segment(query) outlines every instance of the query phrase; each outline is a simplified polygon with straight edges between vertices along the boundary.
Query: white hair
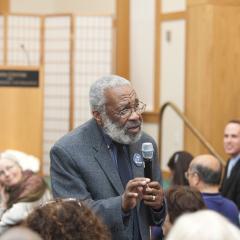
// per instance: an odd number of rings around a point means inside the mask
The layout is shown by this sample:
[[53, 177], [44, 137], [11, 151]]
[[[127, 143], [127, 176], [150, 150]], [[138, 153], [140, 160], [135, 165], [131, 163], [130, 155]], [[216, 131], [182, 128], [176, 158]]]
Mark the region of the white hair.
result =
[[23, 170], [30, 170], [34, 172], [38, 172], [40, 169], [40, 160], [36, 157], [32, 155], [30, 155], [20, 151], [9, 149], [7, 150], [6, 150], [0, 154], [0, 160], [3, 159], [7, 159], [12, 161], [19, 165], [22, 169]]
[[178, 218], [167, 236], [166, 240], [224, 240], [240, 240], [240, 230], [226, 219], [225, 217], [214, 211], [210, 210], [201, 210], [194, 213], [189, 213], [185, 214]]
[[118, 87], [116, 86], [130, 85], [130, 82], [126, 79], [122, 77], [115, 75], [111, 75], [107, 76], [104, 76], [99, 79], [93, 83], [90, 89], [89, 95], [90, 105], [92, 111], [96, 111], [101, 112], [105, 110], [104, 106], [105, 102], [105, 95], [104, 93], [106, 89], [111, 88]]

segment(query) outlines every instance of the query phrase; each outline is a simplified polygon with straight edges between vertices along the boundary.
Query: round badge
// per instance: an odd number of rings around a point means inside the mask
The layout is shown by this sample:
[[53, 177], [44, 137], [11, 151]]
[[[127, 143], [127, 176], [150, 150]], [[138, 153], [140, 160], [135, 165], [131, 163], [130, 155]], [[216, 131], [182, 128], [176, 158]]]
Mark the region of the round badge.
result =
[[137, 153], [135, 153], [133, 157], [133, 161], [136, 166], [138, 167], [142, 167], [143, 165], [143, 160], [141, 155]]

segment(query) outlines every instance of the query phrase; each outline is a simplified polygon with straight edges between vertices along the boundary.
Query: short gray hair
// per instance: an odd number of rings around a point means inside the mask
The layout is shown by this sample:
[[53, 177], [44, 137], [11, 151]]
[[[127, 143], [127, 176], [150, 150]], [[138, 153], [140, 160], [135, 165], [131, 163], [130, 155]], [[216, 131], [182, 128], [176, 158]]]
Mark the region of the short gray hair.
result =
[[90, 89], [89, 95], [90, 105], [92, 111], [96, 111], [101, 112], [105, 110], [104, 105], [106, 101], [104, 93], [106, 89], [126, 85], [130, 85], [130, 82], [126, 79], [122, 77], [115, 75], [110, 75], [108, 76], [104, 76], [99, 79], [93, 83]]
[[171, 230], [167, 236], [166, 240], [194, 240], [192, 239], [199, 240], [224, 240], [228, 239], [235, 240], [239, 240], [240, 232], [238, 228], [229, 221], [223, 216], [217, 212], [212, 210], [207, 209], [205, 210], [200, 210], [193, 213], [188, 213], [183, 215], [178, 218], [171, 229]]

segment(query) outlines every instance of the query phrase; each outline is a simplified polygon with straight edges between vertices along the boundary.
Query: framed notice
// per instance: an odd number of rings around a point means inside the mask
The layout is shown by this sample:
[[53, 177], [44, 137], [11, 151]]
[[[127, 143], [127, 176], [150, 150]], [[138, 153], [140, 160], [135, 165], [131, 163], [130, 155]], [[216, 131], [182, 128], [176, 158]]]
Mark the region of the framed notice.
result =
[[3, 86], [10, 87], [38, 87], [39, 85], [39, 70], [25, 70], [0, 69], [0, 87], [5, 87]]

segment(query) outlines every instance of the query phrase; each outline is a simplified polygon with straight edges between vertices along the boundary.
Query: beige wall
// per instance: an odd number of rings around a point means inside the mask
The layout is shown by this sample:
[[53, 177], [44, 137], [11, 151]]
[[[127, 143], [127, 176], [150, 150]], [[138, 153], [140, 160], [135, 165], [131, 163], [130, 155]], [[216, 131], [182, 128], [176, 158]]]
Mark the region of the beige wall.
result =
[[96, 14], [115, 14], [115, 0], [60, 0], [10, 0], [10, 12], [17, 13], [38, 13], [42, 14], [53, 13], [63, 13]]

